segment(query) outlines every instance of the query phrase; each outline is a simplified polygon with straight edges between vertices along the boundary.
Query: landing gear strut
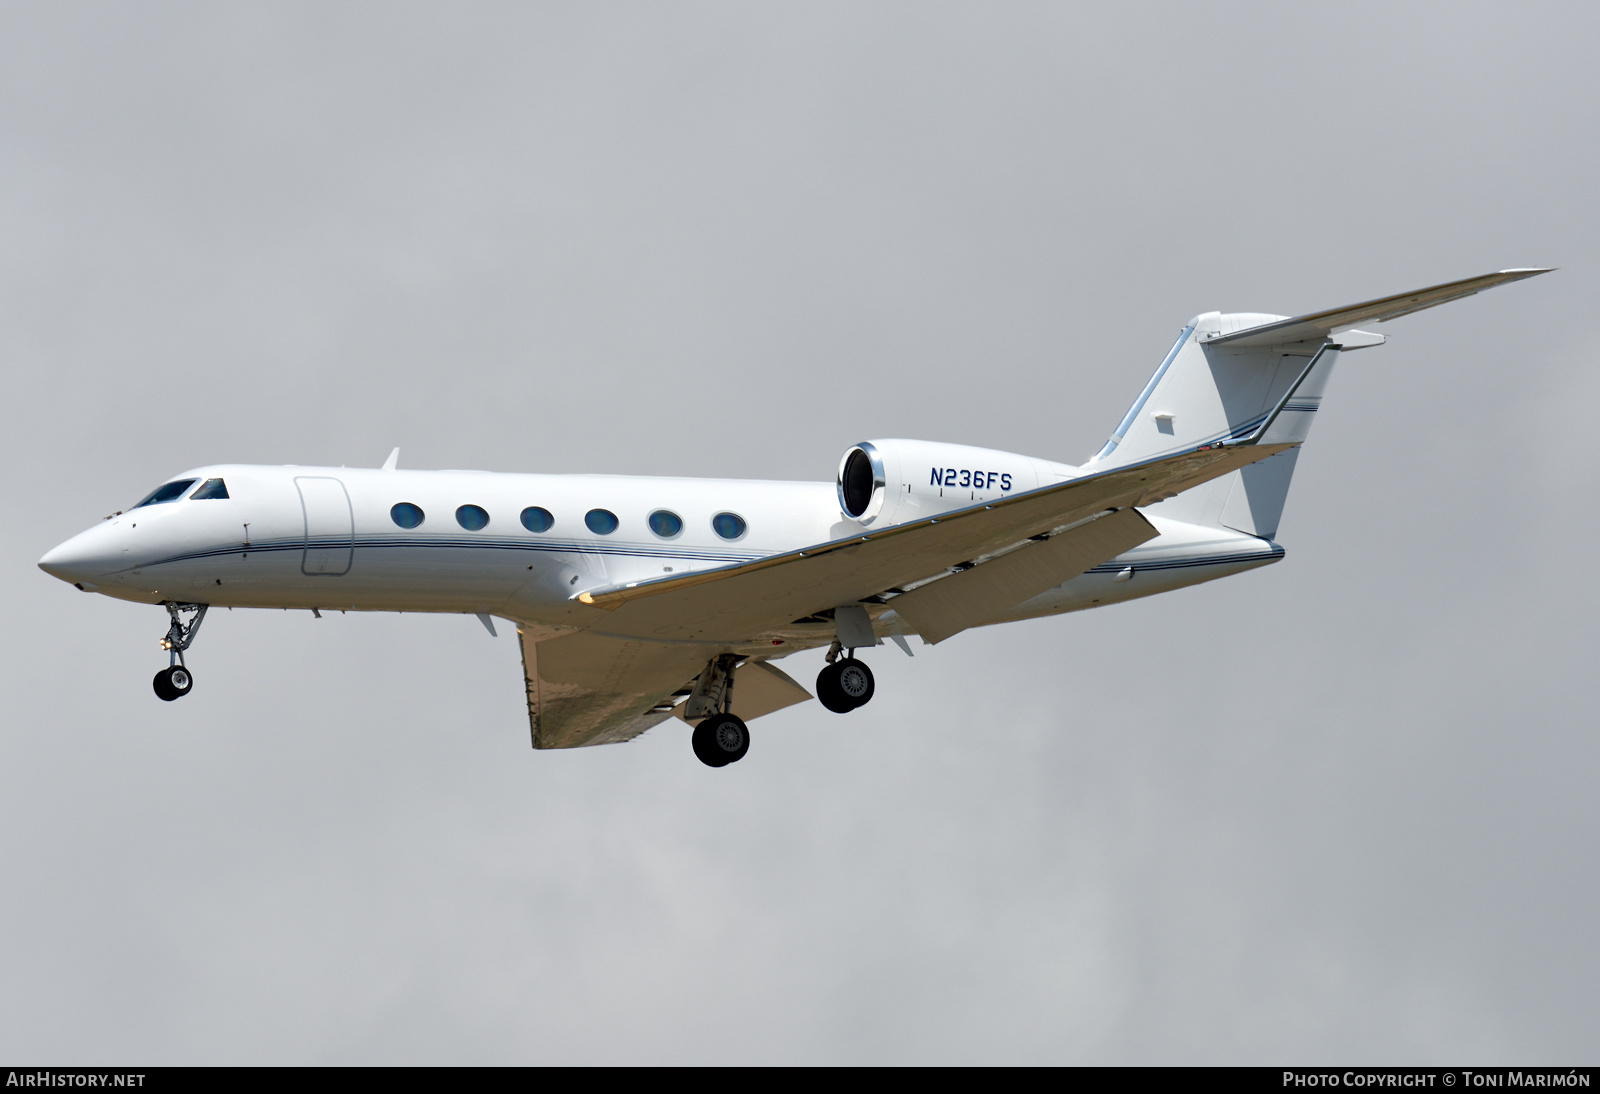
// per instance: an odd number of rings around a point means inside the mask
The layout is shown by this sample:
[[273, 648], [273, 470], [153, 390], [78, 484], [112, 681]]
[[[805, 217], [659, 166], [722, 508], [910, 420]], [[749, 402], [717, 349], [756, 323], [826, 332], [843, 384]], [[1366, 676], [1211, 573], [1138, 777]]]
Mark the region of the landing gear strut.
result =
[[693, 752], [702, 762], [711, 767], [722, 767], [742, 759], [748, 751], [750, 740], [749, 730], [743, 721], [731, 712], [734, 671], [740, 659], [737, 655], [726, 654], [713, 659], [699, 677], [686, 703], [685, 717], [700, 719], [692, 736]]
[[816, 686], [818, 700], [828, 709], [836, 713], [847, 713], [869, 702], [876, 690], [873, 675], [868, 665], [854, 657], [854, 649], [847, 658], [835, 660], [839, 652], [837, 645], [828, 652], [829, 662], [819, 673]]
[[[164, 602], [172, 623], [160, 645], [169, 652], [169, 667], [157, 673], [152, 681], [155, 694], [164, 701], [172, 701], [189, 694], [193, 686], [193, 676], [184, 664], [183, 654], [192, 644], [207, 611], [207, 605]], [[183, 617], [186, 613], [192, 615], [186, 624]]]

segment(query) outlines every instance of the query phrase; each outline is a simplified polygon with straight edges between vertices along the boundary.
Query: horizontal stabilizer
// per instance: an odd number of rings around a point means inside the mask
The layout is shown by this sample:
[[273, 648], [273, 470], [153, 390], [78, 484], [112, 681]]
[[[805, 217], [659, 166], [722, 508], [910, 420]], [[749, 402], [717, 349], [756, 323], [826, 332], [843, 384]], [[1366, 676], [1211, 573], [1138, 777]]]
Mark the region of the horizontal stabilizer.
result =
[[1206, 345], [1232, 344], [1237, 346], [1268, 345], [1327, 339], [1336, 332], [1344, 331], [1367, 322], [1382, 322], [1469, 296], [1496, 286], [1528, 278], [1552, 271], [1542, 268], [1506, 270], [1374, 300], [1342, 308], [1285, 319], [1262, 325], [1199, 339]]

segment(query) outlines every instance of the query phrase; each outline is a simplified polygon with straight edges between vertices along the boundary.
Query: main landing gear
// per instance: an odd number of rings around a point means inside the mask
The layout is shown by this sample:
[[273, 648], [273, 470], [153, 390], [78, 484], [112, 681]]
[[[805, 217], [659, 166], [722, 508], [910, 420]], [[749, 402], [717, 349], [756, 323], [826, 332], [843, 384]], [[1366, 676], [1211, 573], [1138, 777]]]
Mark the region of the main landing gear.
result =
[[693, 752], [702, 762], [711, 767], [722, 767], [742, 759], [747, 754], [751, 735], [744, 721], [731, 712], [734, 672], [740, 659], [737, 655], [723, 654], [712, 660], [698, 677], [685, 705], [685, 718], [699, 720], [692, 737]]
[[743, 721], [731, 713], [714, 714], [702, 721], [695, 728], [692, 738], [692, 746], [696, 756], [705, 764], [712, 767], [722, 767], [742, 759], [748, 751], [750, 740], [749, 729]]
[[[153, 681], [153, 688], [158, 698], [169, 702], [185, 696], [193, 689], [193, 676], [183, 663], [183, 654], [192, 644], [207, 610], [207, 605], [187, 604], [163, 602], [172, 621], [167, 634], [161, 643], [162, 648], [169, 651], [169, 667], [157, 673]], [[186, 623], [183, 618], [186, 613], [192, 616]]]
[[836, 660], [840, 651], [837, 645], [828, 652], [828, 663], [819, 673], [816, 684], [817, 698], [829, 710], [836, 713], [847, 713], [870, 702], [875, 690], [873, 674], [867, 665], [853, 656], [854, 649], [847, 658]]

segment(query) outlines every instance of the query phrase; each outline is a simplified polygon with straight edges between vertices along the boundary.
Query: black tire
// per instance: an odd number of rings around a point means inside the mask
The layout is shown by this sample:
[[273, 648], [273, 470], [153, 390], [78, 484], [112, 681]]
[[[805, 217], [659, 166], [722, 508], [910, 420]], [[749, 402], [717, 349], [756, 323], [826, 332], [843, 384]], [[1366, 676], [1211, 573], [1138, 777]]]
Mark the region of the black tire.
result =
[[691, 741], [697, 758], [709, 766], [720, 767], [736, 762], [744, 757], [748, 751], [750, 739], [748, 728], [742, 720], [731, 714], [716, 714], [702, 720], [695, 730]]
[[833, 712], [843, 714], [855, 709], [855, 705], [842, 689], [839, 679], [842, 661], [824, 666], [817, 678], [816, 685], [817, 697], [824, 707]]
[[875, 681], [871, 670], [865, 663], [853, 658], [847, 658], [835, 663], [834, 667], [838, 670], [835, 677], [840, 693], [853, 709], [866, 705], [872, 698], [875, 692]]
[[692, 748], [697, 758], [707, 766], [716, 767], [724, 766], [727, 761], [711, 752], [710, 719], [708, 718], [694, 729], [691, 740]]
[[169, 702], [184, 697], [193, 689], [193, 675], [182, 665], [170, 667], [157, 673], [153, 680], [153, 688], [158, 698]]
[[162, 670], [155, 675], [153, 682], [153, 688], [156, 695], [161, 700], [170, 702], [179, 698], [179, 692], [174, 689], [170, 680], [170, 670]]

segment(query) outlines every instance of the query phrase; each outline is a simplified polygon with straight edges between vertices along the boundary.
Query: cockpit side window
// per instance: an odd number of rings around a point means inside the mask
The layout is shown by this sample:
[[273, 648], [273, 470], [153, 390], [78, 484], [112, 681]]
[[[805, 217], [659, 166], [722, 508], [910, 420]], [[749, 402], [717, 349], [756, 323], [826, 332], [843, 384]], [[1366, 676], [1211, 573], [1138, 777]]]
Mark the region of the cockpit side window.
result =
[[191, 496], [191, 500], [226, 499], [230, 497], [223, 478], [212, 478], [205, 481], [203, 485]]
[[150, 505], [170, 502], [182, 496], [197, 480], [192, 478], [165, 483], [132, 508], [138, 508]]

